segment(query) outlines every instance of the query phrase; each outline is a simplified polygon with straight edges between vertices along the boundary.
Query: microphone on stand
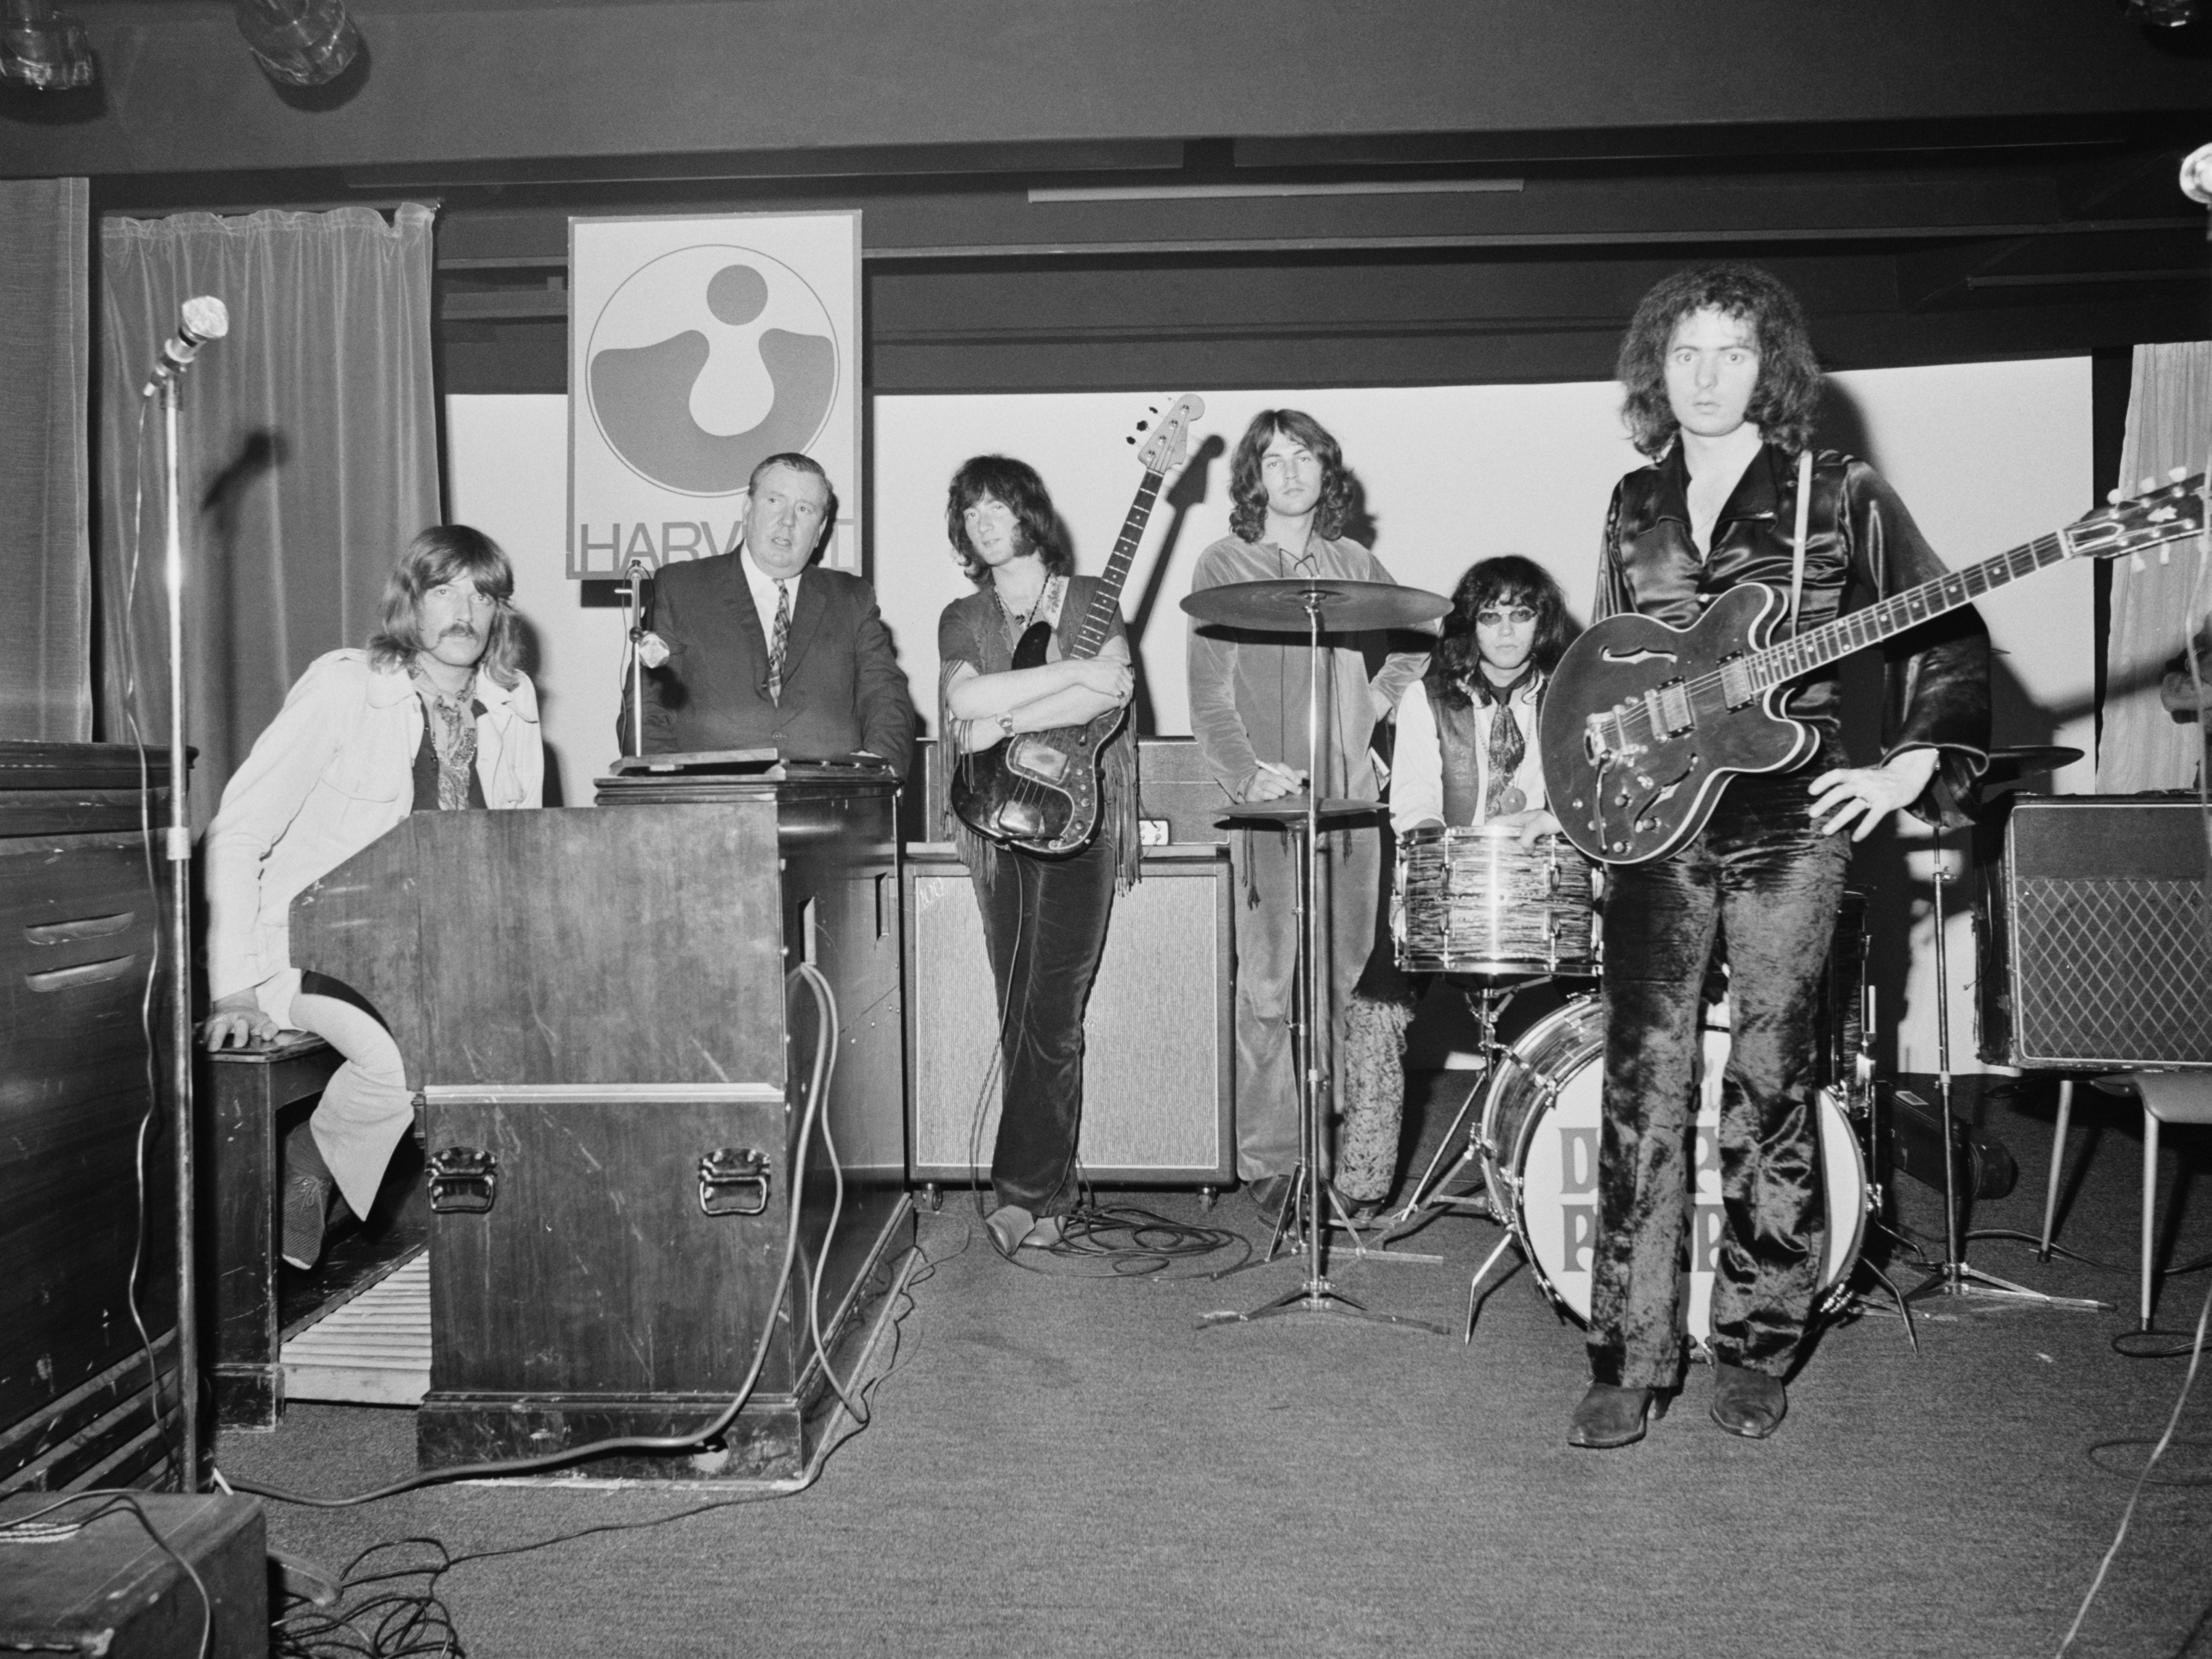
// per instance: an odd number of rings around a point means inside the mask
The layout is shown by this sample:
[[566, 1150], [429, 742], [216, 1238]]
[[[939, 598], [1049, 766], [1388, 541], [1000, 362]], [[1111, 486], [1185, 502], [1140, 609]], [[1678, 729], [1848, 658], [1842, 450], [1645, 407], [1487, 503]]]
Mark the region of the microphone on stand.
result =
[[179, 329], [163, 345], [151, 376], [142, 390], [142, 396], [153, 397], [161, 384], [173, 379], [195, 360], [204, 344], [228, 335], [229, 321], [227, 307], [219, 298], [201, 295], [184, 301]]

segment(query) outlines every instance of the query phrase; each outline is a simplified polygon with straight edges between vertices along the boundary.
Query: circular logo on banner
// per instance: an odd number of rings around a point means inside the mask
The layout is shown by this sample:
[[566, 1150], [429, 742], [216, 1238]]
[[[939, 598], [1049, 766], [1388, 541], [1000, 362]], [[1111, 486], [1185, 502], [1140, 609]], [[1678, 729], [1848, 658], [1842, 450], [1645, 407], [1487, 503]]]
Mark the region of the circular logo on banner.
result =
[[754, 248], [705, 244], [670, 252], [642, 265], [623, 281], [593, 319], [586, 349], [587, 404], [604, 441], [629, 468], [652, 484], [684, 494], [721, 496], [743, 490], [756, 464], [772, 453], [806, 450], [823, 428], [834, 402], [838, 374], [837, 337], [828, 310], [812, 288], [787, 264]]

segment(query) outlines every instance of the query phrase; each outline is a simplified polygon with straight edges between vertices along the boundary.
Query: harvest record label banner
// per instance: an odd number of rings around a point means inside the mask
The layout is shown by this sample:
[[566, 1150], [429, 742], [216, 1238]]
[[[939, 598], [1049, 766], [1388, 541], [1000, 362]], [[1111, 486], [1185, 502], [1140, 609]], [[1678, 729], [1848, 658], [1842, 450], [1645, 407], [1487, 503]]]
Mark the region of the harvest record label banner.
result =
[[836, 489], [837, 518], [823, 562], [860, 571], [860, 212], [850, 212], [570, 219], [568, 576], [620, 579], [633, 558], [650, 565], [728, 552], [736, 545], [751, 468], [769, 453], [799, 450], [821, 463]]

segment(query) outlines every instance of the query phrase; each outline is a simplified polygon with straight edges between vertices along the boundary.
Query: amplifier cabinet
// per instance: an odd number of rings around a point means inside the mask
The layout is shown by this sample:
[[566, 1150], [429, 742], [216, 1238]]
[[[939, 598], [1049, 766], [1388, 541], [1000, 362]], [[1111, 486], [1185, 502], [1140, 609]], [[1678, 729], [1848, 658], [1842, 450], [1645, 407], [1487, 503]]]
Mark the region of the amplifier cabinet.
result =
[[[141, 1239], [138, 1135], [161, 1055], [149, 1055], [142, 1018], [150, 990], [153, 1029], [167, 1029], [171, 975], [149, 988], [173, 866], [148, 858], [137, 751], [126, 745], [52, 744], [0, 740], [0, 1492], [150, 1484], [171, 1472], [175, 1389], [174, 1140], [167, 1100], [154, 1115], [144, 1151], [144, 1257], [137, 1272], [138, 1308], [163, 1376], [159, 1413], [131, 1305], [132, 1266]], [[167, 816], [165, 753], [149, 755], [155, 791], [143, 805], [157, 823]]]
[[[1139, 884], [1117, 899], [1086, 1014], [1083, 1121], [1078, 1154], [1086, 1177], [1101, 1184], [1224, 1187], [1234, 1172], [1231, 872], [1225, 847], [1206, 844], [1147, 848]], [[994, 1071], [999, 1014], [975, 900], [966, 866], [947, 843], [909, 846], [903, 872], [908, 974], [907, 1018], [909, 1177], [913, 1182], [963, 1185], [987, 1181], [1000, 1103]]]
[[1985, 1060], [2028, 1069], [2212, 1066], [2212, 949], [2208, 949], [2205, 908], [2206, 842], [2198, 805], [2192, 798], [2021, 797], [2014, 804], [1978, 912], [1980, 1052]]

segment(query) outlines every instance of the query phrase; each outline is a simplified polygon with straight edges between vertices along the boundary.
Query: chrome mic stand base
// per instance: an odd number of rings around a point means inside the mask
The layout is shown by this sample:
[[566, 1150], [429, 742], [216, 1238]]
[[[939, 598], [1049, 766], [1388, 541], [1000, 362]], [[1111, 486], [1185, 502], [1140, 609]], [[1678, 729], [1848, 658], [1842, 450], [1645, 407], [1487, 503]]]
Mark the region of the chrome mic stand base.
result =
[[2034, 1306], [2049, 1310], [2092, 1312], [2117, 1311], [2117, 1305], [2087, 1298], [2060, 1297], [2039, 1291], [1975, 1268], [1964, 1260], [1954, 1141], [1948, 1028], [1948, 989], [1945, 933], [1946, 851], [1941, 830], [1933, 836], [1933, 921], [1936, 978], [1938, 1121], [1943, 1147], [1943, 1185], [1946, 1257], [1934, 1273], [1905, 1294], [1899, 1306], [1939, 1296], [1958, 1302]]
[[[1334, 1203], [1334, 1193], [1322, 1175], [1327, 1114], [1322, 1101], [1334, 1054], [1322, 1037], [1331, 1021], [1323, 941], [1319, 836], [1322, 828], [1322, 791], [1328, 772], [1322, 763], [1320, 668], [1322, 592], [1311, 589], [1302, 597], [1309, 634], [1308, 778], [1304, 806], [1292, 816], [1247, 807], [1245, 815], [1266, 820], [1291, 834], [1299, 872], [1295, 1035], [1302, 1152], [1291, 1193], [1275, 1221], [1269, 1257], [1284, 1237], [1294, 1204], [1304, 1231], [1304, 1281], [1296, 1289], [1253, 1310], [1210, 1312], [1197, 1322], [1200, 1330], [1297, 1314], [1346, 1318], [1444, 1335], [1442, 1327], [1407, 1316], [1372, 1312], [1334, 1288], [1326, 1274], [1323, 1193]], [[1345, 803], [1328, 816], [1342, 817], [1369, 816], [1378, 808]]]

